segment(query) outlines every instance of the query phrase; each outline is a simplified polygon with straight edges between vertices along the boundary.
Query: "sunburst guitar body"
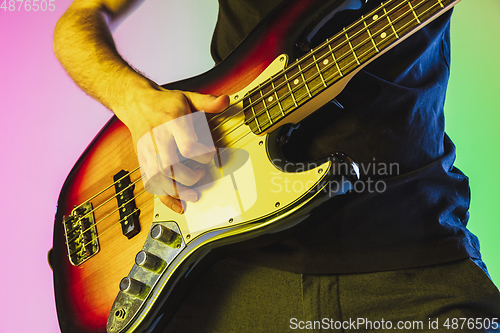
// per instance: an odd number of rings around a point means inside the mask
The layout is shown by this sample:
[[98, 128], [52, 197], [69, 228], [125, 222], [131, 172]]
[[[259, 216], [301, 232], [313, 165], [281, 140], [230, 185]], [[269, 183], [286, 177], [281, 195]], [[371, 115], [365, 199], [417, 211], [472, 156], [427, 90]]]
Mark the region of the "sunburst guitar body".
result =
[[288, 163], [279, 148], [285, 124], [295, 124], [337, 96], [356, 72], [458, 2], [450, 0], [390, 0], [366, 10], [363, 16], [323, 43], [312, 42], [325, 23], [335, 19], [337, 13], [363, 8], [363, 0], [334, 1], [294, 0], [280, 6], [263, 21], [229, 57], [209, 71], [199, 76], [167, 85], [165, 88], [219, 95], [230, 95], [232, 105], [222, 113], [209, 117], [208, 122], [217, 151], [213, 161], [206, 166], [207, 174], [195, 187], [200, 196], [196, 203], [187, 203], [184, 215], [175, 214], [144, 188], [138, 161], [128, 129], [115, 116], [108, 122], [82, 155], [65, 182], [59, 198], [54, 229], [54, 241], [50, 259], [53, 268], [56, 302], [60, 326], [63, 333], [161, 332], [175, 313], [183, 295], [201, 271], [215, 259], [229, 252], [276, 242], [309, 226], [308, 220], [322, 206], [349, 190], [359, 175], [356, 164], [347, 155], [336, 153], [305, 165]]

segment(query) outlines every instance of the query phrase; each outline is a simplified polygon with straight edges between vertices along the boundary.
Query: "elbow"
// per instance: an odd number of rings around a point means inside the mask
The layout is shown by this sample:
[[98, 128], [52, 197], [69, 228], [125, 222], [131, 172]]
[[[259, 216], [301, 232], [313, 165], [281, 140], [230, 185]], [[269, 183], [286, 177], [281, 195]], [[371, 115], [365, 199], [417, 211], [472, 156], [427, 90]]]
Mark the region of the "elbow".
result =
[[60, 62], [62, 60], [61, 59], [63, 51], [65, 45], [64, 41], [68, 38], [65, 35], [65, 31], [67, 32], [68, 31], [67, 27], [66, 12], [64, 15], [60, 17], [55, 26], [53, 36], [53, 51], [56, 57]]
[[78, 38], [77, 37], [79, 30], [83, 29], [81, 18], [81, 13], [75, 12], [75, 10], [70, 6], [68, 10], [59, 18], [55, 26], [53, 36], [53, 51], [57, 59], [64, 65], [64, 59], [69, 56], [72, 51], [70, 50], [76, 45], [73, 45]]
[[76, 7], [70, 6], [66, 12], [60, 17], [55, 26], [53, 36], [53, 51], [56, 57], [63, 66], [80, 52], [88, 51], [89, 46], [91, 43], [100, 32], [99, 31], [107, 29], [105, 19], [98, 8], [94, 8]]

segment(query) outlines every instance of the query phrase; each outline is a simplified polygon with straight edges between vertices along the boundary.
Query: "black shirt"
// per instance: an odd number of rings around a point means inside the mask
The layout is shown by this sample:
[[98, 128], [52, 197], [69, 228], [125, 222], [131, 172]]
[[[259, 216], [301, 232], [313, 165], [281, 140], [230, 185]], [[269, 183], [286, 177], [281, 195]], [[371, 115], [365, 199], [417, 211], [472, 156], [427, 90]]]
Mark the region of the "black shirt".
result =
[[[365, 272], [413, 267], [450, 261], [470, 256], [480, 258], [478, 239], [466, 229], [470, 196], [468, 178], [453, 166], [455, 158], [455, 147], [444, 131], [444, 115], [443, 110], [449, 73], [450, 49], [449, 27], [451, 11], [449, 11], [367, 66], [353, 78], [337, 98], [344, 110], [329, 104], [304, 120], [283, 149], [289, 160], [305, 161], [324, 156], [332, 151], [341, 151], [352, 157], [360, 166], [361, 180], [353, 192], [331, 200], [332, 208], [325, 219], [301, 234], [267, 247], [238, 254], [240, 258], [279, 269], [307, 273], [340, 273]], [[219, 16], [212, 43], [212, 55], [217, 62], [226, 57], [238, 44], [272, 9], [290, 5], [293, 1], [261, 0], [236, 1], [219, 0]]]

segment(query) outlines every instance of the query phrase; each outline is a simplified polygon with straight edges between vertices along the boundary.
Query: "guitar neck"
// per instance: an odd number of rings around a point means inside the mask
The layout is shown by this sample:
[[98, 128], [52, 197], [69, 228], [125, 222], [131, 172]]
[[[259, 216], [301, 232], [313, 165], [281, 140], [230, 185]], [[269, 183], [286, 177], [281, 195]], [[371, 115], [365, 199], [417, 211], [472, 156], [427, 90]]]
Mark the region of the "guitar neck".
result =
[[245, 123], [257, 135], [267, 132], [275, 128], [276, 124], [313, 98], [343, 79], [347, 78], [390, 49], [454, 6], [459, 0], [390, 0], [382, 2], [379, 6], [315, 48], [275, 75], [271, 77], [249, 93], [245, 102]]

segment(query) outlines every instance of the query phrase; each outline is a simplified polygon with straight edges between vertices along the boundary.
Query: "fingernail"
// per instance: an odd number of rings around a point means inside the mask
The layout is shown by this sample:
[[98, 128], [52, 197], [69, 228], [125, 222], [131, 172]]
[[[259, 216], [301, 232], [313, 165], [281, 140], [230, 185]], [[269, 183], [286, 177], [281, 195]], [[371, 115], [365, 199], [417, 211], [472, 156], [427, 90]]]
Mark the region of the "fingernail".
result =
[[190, 194], [186, 197], [186, 201], [195, 202], [197, 201], [197, 195], [193, 193]]
[[184, 213], [183, 212], [183, 207], [181, 205], [177, 204], [173, 203], [175, 204], [172, 204], [172, 209], [176, 212], [180, 214]]

